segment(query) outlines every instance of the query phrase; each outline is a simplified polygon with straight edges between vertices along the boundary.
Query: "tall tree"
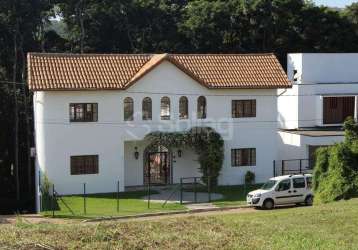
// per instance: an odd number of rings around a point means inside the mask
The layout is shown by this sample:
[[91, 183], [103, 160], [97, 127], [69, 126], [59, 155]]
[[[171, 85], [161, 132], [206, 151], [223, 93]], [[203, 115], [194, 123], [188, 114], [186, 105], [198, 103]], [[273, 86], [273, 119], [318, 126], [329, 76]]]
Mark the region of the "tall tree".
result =
[[26, 0], [3, 0], [0, 6], [0, 20], [2, 32], [0, 54], [0, 99], [5, 100], [8, 105], [2, 105], [0, 108], [0, 113], [8, 115], [5, 117], [1, 117], [1, 129], [5, 128], [9, 137], [5, 145], [0, 145], [0, 165], [6, 175], [1, 175], [0, 185], [6, 185], [10, 179], [16, 185], [10, 185], [11, 189], [7, 189], [10, 193], [14, 192], [19, 199], [21, 192], [30, 192], [33, 186], [30, 182], [32, 179], [28, 175], [33, 173], [29, 171], [31, 166], [29, 155], [29, 147], [31, 144], [31, 130], [29, 120], [26, 113], [30, 98], [24, 94], [26, 90], [25, 82], [26, 78], [26, 53], [29, 51], [36, 51], [39, 47], [38, 34], [44, 18], [51, 7], [48, 1], [42, 0], [24, 1]]

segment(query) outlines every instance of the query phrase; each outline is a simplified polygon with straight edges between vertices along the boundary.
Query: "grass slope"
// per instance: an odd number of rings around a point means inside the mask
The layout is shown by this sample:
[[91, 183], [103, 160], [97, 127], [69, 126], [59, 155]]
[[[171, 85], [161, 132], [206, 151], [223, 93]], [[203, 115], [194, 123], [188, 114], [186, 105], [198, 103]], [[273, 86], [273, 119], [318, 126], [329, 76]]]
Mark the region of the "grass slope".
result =
[[21, 222], [16, 225], [0, 225], [0, 247], [14, 249], [38, 249], [35, 244], [42, 244], [58, 249], [186, 249], [358, 249], [358, 239], [357, 235], [358, 221], [358, 198], [348, 201], [344, 201], [311, 207], [301, 207], [237, 214], [224, 214], [212, 216], [195, 216], [154, 221], [122, 222], [110, 222], [98, 224], [82, 224], [60, 225], [43, 224], [33, 225]]

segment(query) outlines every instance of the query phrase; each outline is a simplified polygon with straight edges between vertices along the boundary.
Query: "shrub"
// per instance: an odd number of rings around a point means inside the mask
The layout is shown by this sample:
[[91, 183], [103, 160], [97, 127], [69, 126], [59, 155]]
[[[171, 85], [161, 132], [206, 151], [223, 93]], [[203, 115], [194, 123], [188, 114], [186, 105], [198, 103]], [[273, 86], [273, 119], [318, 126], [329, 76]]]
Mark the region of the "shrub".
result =
[[357, 134], [358, 128], [352, 119], [348, 119], [345, 123], [345, 138], [344, 142], [336, 144], [332, 147], [319, 149], [317, 153], [316, 163], [314, 171], [313, 187], [314, 187], [316, 201], [325, 203], [342, 199], [349, 199], [358, 195], [358, 132]]
[[46, 174], [44, 174], [42, 180], [42, 182], [40, 188], [41, 193], [42, 197], [42, 203], [41, 201], [42, 206], [42, 210], [46, 210], [44, 211], [51, 209], [51, 201], [53, 197], [52, 196], [52, 184], [49, 180]]
[[253, 184], [255, 181], [255, 174], [253, 172], [249, 171], [247, 171], [245, 175], [245, 184]]

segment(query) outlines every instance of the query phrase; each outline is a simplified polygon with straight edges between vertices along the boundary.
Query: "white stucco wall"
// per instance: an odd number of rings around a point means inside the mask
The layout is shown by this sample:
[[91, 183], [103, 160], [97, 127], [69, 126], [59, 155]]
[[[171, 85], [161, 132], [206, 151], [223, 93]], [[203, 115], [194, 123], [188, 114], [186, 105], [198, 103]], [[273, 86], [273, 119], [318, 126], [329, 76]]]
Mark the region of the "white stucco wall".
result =
[[287, 74], [289, 79], [293, 81], [293, 70], [297, 70], [296, 77], [297, 81], [293, 82], [293, 89], [285, 92], [278, 90], [278, 94], [283, 93], [278, 99], [279, 124], [280, 128], [293, 129], [303, 127], [323, 126], [323, 96], [340, 96], [344, 95], [351, 96], [358, 96], [358, 53], [298, 53], [296, 54], [288, 54], [287, 59]]
[[[277, 157], [276, 137], [277, 121], [277, 113], [276, 90], [211, 90], [200, 85], [169, 62], [163, 62], [127, 90], [123, 91], [58, 91], [36, 92], [34, 98], [36, 129], [37, 167], [47, 174], [49, 178], [55, 185], [56, 190], [62, 194], [78, 193], [82, 192], [82, 185], [86, 181], [88, 193], [105, 192], [113, 192], [116, 187], [116, 181], [120, 179], [120, 187], [122, 191], [125, 185], [141, 185], [143, 178], [142, 166], [138, 165], [133, 159], [133, 145], [124, 146], [129, 141], [142, 141], [145, 135], [152, 131], [182, 131], [195, 126], [211, 126], [220, 133], [225, 141], [225, 158], [221, 175], [219, 180], [220, 184], [238, 184], [243, 182], [243, 176], [247, 170], [255, 171], [258, 183], [272, 176], [272, 161]], [[70, 175], [70, 155], [99, 154], [99, 175]], [[98, 122], [88, 123], [69, 123], [69, 103], [82, 103], [98, 103]], [[257, 118], [231, 119], [231, 101], [240, 99], [257, 99]], [[231, 148], [243, 148], [252, 147], [257, 148], [257, 165], [250, 167], [231, 167]], [[198, 164], [193, 153], [184, 151], [181, 159], [176, 158], [176, 165], [182, 166], [173, 169], [175, 183], [182, 176], [196, 176]], [[128, 96], [133, 97], [135, 114], [134, 121], [127, 122], [123, 121], [123, 99]], [[147, 96], [152, 97], [153, 121], [143, 121], [141, 117], [141, 107], [142, 99]], [[160, 121], [160, 100], [161, 96], [169, 96], [171, 103], [171, 121]], [[189, 98], [189, 120], [178, 120], [178, 108], [179, 98], [183, 95]], [[196, 119], [197, 98], [202, 95], [207, 98], [207, 119], [201, 120]], [[143, 147], [138, 146], [139, 152], [143, 154]]]
[[278, 162], [282, 160], [301, 159], [309, 159], [309, 146], [320, 146], [333, 145], [336, 143], [342, 142], [344, 138], [343, 136], [321, 136], [317, 137], [300, 135], [290, 132], [280, 131], [278, 133], [278, 146], [279, 152], [277, 160]]

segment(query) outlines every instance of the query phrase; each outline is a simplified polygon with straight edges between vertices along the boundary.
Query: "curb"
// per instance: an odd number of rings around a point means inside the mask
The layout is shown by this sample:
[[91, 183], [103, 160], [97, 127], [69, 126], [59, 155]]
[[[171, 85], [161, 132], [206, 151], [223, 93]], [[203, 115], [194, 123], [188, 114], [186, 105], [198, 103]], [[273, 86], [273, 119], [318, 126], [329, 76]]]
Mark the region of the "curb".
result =
[[241, 205], [237, 206], [223, 207], [209, 208], [205, 208], [190, 210], [177, 211], [167, 212], [147, 213], [134, 215], [116, 216], [104, 217], [100, 217], [92, 219], [87, 219], [82, 221], [83, 223], [92, 222], [96, 222], [114, 220], [134, 219], [136, 218], [155, 217], [159, 217], [168, 215], [187, 214], [194, 214], [206, 212], [217, 211], [223, 211], [237, 209], [247, 208], [251, 208], [250, 206], [246, 205]]

